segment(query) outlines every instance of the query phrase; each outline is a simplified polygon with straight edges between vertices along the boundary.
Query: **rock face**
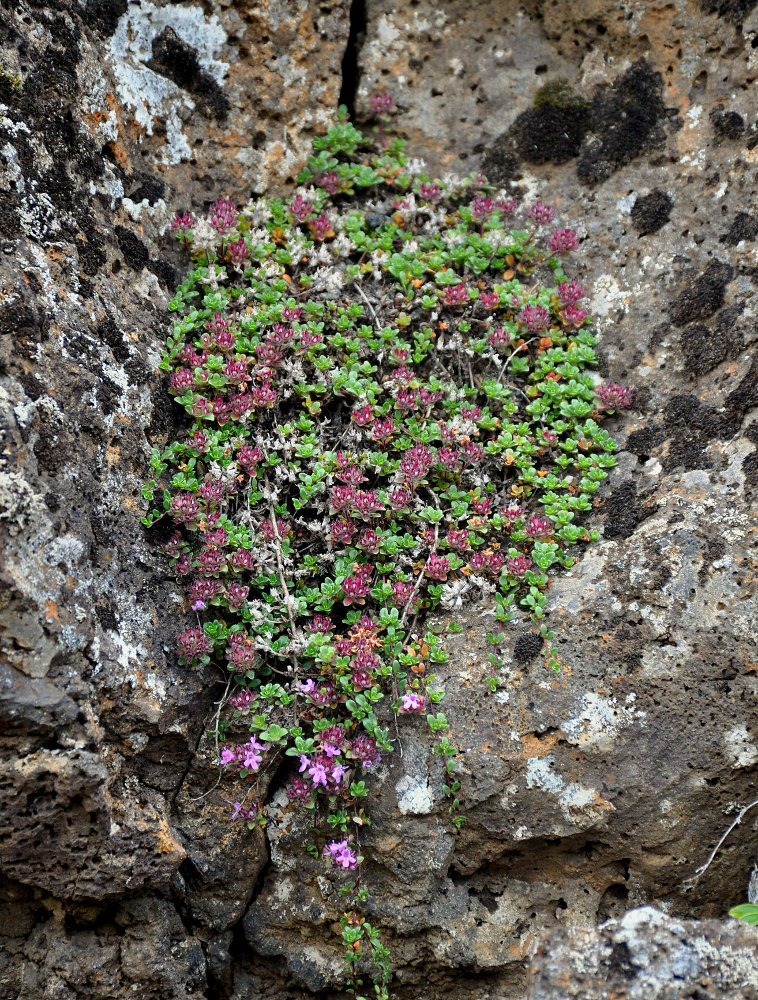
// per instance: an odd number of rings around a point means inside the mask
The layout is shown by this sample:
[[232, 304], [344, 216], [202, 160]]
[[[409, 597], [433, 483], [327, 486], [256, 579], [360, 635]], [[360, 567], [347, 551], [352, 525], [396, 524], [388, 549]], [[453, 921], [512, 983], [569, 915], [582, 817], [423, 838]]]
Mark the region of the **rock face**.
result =
[[[188, 614], [139, 518], [149, 447], [173, 434], [176, 417], [155, 366], [169, 321], [167, 303], [184, 264], [165, 233], [174, 209], [201, 211], [214, 197], [276, 189], [296, 176], [311, 135], [324, 128], [340, 93], [365, 115], [369, 93], [388, 88], [400, 106], [394, 125], [433, 172], [479, 169], [528, 200], [539, 192], [583, 238], [574, 269], [593, 296], [606, 376], [633, 385], [634, 410], [616, 423], [620, 462], [591, 517], [602, 538], [553, 590], [550, 615], [563, 670], [550, 673], [529, 620], [516, 621], [500, 692], [485, 693], [487, 607], [463, 607], [445, 676], [467, 822], [457, 835], [447, 817], [439, 765], [424, 732], [401, 719], [402, 751], [374, 779], [373, 823], [364, 844], [370, 912], [392, 948], [398, 998], [629, 997], [704, 996], [757, 995], [744, 961], [755, 958], [756, 932], [736, 924], [692, 923], [679, 917], [717, 917], [744, 898], [756, 840], [750, 821], [737, 827], [700, 881], [691, 881], [739, 807], [756, 798], [758, 659], [755, 637], [755, 521], [751, 507], [758, 484], [758, 364], [755, 353], [758, 214], [758, 132], [752, 90], [758, 70], [758, 11], [754, 2], [602, 2], [394, 4], [369, 0], [351, 13], [346, 2], [166, 4], [120, 0], [0, 0], [0, 537], [0, 697], [3, 795], [0, 810], [0, 994], [16, 998], [232, 998], [337, 996], [343, 971], [334, 931], [340, 912], [337, 886], [302, 849], [305, 832], [273, 791], [272, 820], [264, 838], [227, 822], [234, 786], [217, 785], [216, 749], [205, 733], [223, 689], [220, 676], [179, 668], [171, 640]], [[633, 910], [651, 902], [673, 916]]]
[[695, 996], [704, 1000], [716, 1000], [728, 996], [739, 996], [749, 1000], [758, 996], [758, 975], [756, 971], [756, 934], [743, 925], [713, 921], [675, 920], [651, 906], [628, 911], [621, 919], [610, 920], [598, 929], [589, 931], [560, 929], [538, 946], [538, 957], [528, 995], [530, 1000], [550, 1000], [559, 995], [565, 999], [600, 1000], [678, 1000], [683, 997]]

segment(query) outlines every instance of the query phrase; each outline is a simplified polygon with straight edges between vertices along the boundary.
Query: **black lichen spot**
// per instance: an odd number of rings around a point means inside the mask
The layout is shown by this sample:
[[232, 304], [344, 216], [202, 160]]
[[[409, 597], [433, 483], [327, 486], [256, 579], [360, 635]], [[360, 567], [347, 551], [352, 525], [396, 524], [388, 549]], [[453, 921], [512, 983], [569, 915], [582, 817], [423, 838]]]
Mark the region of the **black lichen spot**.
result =
[[645, 427], [631, 433], [628, 437], [626, 443], [625, 449], [638, 456], [641, 460], [646, 461], [653, 451], [664, 442], [664, 434], [661, 428], [657, 426], [650, 427]]
[[165, 182], [158, 178], [147, 174], [139, 174], [139, 180], [140, 182], [138, 187], [127, 196], [136, 203], [146, 200], [151, 204], [155, 204], [158, 200], [162, 198], [165, 192]]
[[682, 394], [670, 398], [664, 406], [664, 423], [668, 438], [668, 452], [661, 460], [666, 473], [678, 467], [687, 469], [710, 468], [714, 462], [704, 454], [706, 448], [716, 440], [729, 440], [739, 428], [741, 417], [736, 407], [725, 406], [723, 413], [701, 403], [696, 397]]
[[101, 413], [109, 415], [117, 411], [119, 402], [121, 397], [121, 389], [107, 376], [101, 373], [99, 383], [96, 389], [96, 394]]
[[511, 127], [508, 134], [514, 143], [518, 155], [527, 162], [535, 164], [550, 162], [559, 165], [578, 155], [582, 141], [587, 131], [589, 118], [587, 101], [573, 93], [565, 81], [560, 80], [547, 84], [538, 90], [534, 102], [534, 107], [520, 114]]
[[657, 509], [657, 504], [647, 502], [652, 493], [638, 495], [636, 486], [631, 480], [624, 483], [609, 496], [605, 500], [603, 505], [605, 512], [603, 534], [606, 539], [628, 538], [642, 522], [654, 514]]
[[88, 0], [83, 21], [101, 36], [108, 37], [113, 34], [120, 18], [127, 11], [128, 0]]
[[125, 227], [117, 225], [115, 231], [119, 248], [127, 265], [136, 271], [142, 270], [149, 263], [149, 253], [147, 248], [137, 236]]
[[544, 644], [542, 637], [538, 634], [533, 632], [525, 632], [518, 637], [515, 643], [513, 651], [513, 656], [517, 663], [524, 664], [532, 660], [542, 651]]
[[738, 139], [742, 136], [745, 126], [744, 119], [735, 111], [725, 112], [715, 109], [710, 113], [710, 118], [715, 135], [720, 139]]
[[685, 288], [683, 292], [675, 299], [670, 308], [671, 321], [677, 326], [682, 326], [705, 319], [712, 315], [723, 305], [725, 290], [727, 284], [734, 274], [734, 269], [728, 264], [713, 260], [701, 275]]
[[482, 160], [482, 171], [493, 184], [503, 187], [520, 178], [522, 174], [518, 157], [511, 149], [509, 143], [508, 133], [505, 133], [494, 141]]
[[746, 456], [743, 460], [742, 464], [742, 468], [745, 478], [745, 485], [750, 488], [754, 488], [758, 487], [758, 451], [754, 451]]
[[668, 194], [660, 190], [656, 189], [646, 196], [637, 199], [631, 210], [631, 220], [636, 230], [640, 236], [645, 236], [656, 232], [669, 222], [673, 201]]
[[106, 343], [110, 348], [114, 358], [118, 362], [122, 362], [127, 360], [129, 356], [129, 350], [123, 339], [122, 334], [112, 317], [108, 317], [95, 327], [95, 335], [99, 341]]
[[177, 274], [176, 270], [169, 262], [162, 258], [157, 258], [148, 262], [148, 268], [168, 289], [172, 291], [176, 288], [177, 282]]
[[588, 134], [584, 141], [577, 170], [579, 178], [587, 184], [596, 184], [602, 182], [645, 150], [659, 144], [664, 138], [663, 131], [656, 127], [666, 111], [661, 97], [663, 78], [641, 59], [613, 84], [601, 87], [589, 106], [590, 125]]
[[733, 416], [739, 426], [743, 414], [758, 406], [758, 359], [752, 362], [749, 370], [736, 388], [727, 397], [725, 401], [725, 411]]
[[170, 79], [178, 86], [194, 95], [202, 112], [222, 121], [226, 119], [229, 109], [229, 103], [220, 86], [211, 76], [202, 69], [195, 50], [181, 39], [172, 28], [166, 27], [152, 42], [152, 59], [147, 65], [156, 72]]
[[744, 304], [738, 303], [720, 312], [717, 318], [715, 329], [711, 330], [699, 324], [686, 328], [681, 335], [681, 342], [684, 358], [684, 367], [691, 374], [697, 376], [707, 374], [724, 361], [738, 356], [743, 348], [743, 335], [736, 325], [738, 318], [744, 310]]
[[720, 239], [720, 241], [730, 246], [735, 246], [742, 241], [754, 241], [758, 235], [758, 219], [745, 212], [739, 212], [735, 217], [728, 231]]
[[700, 9], [709, 14], [714, 14], [734, 24], [737, 29], [741, 31], [744, 21], [756, 5], [757, 0], [699, 0]]
[[118, 620], [112, 608], [104, 606], [100, 604], [96, 604], [95, 608], [98, 619], [103, 628], [118, 632]]

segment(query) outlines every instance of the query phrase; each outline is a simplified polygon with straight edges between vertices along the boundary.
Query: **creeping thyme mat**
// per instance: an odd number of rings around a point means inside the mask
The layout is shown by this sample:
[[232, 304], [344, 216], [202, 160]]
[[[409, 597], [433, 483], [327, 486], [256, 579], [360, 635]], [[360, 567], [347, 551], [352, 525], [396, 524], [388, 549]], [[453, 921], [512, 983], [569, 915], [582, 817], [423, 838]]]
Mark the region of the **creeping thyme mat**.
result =
[[343, 874], [343, 926], [348, 990], [360, 997], [369, 978], [376, 997], [388, 997], [389, 953], [360, 909], [368, 891], [361, 881], [361, 829], [370, 822], [371, 771], [392, 748], [398, 714], [419, 716], [429, 725], [443, 770], [452, 824], [462, 824], [453, 746], [448, 737], [434, 665], [445, 661], [444, 631], [424, 627], [425, 616], [489, 596], [499, 625], [490, 636], [489, 686], [498, 688], [503, 627], [519, 605], [540, 625], [547, 665], [560, 669], [543, 616], [551, 573], [573, 563], [572, 548], [595, 537], [580, 521], [613, 462], [614, 441], [599, 423], [604, 414], [629, 404], [629, 390], [594, 375], [595, 341], [581, 286], [564, 274], [564, 258], [579, 245], [574, 231], [553, 227], [553, 210], [540, 202], [522, 207], [478, 174], [464, 179], [431, 180], [407, 162], [401, 141], [384, 137], [391, 99], [382, 94], [373, 102], [380, 122], [370, 137], [355, 129], [341, 110], [337, 125], [317, 141], [293, 198], [262, 200], [240, 213], [222, 197], [204, 221], [177, 215], [171, 225], [190, 253], [193, 267], [170, 305], [177, 318], [160, 368], [170, 373], [170, 391], [191, 418], [186, 434], [152, 456], [153, 477], [142, 492], [151, 504], [164, 481], [160, 503], [143, 519], [146, 526], [168, 517], [177, 526], [164, 549], [187, 586], [197, 623], [177, 635], [179, 660], [187, 666], [216, 663], [228, 684], [216, 725], [221, 767], [237, 773], [241, 787], [231, 817], [252, 827], [267, 823], [260, 776], [292, 758], [287, 797], [312, 812], [312, 852]]

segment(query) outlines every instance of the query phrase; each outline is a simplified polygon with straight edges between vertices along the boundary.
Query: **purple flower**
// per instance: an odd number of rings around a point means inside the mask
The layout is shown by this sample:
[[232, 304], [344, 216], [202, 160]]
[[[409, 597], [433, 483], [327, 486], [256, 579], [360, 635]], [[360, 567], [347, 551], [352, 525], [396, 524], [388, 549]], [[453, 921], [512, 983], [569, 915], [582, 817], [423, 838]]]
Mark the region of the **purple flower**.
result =
[[192, 611], [198, 611], [203, 610], [207, 607], [203, 600], [199, 599], [194, 602], [191, 606]]
[[232, 750], [226, 747], [221, 751], [220, 762], [223, 765], [229, 764], [235, 760], [235, 754]]
[[357, 867], [358, 860], [356, 856], [349, 846], [347, 840], [338, 841], [333, 841], [324, 847], [323, 856], [331, 858], [332, 867], [353, 870]]
[[317, 762], [308, 768], [308, 773], [312, 779], [314, 787], [321, 785], [326, 787], [328, 782], [326, 771], [323, 765]]
[[262, 761], [262, 755], [256, 752], [252, 749], [247, 749], [243, 761], [243, 766], [254, 771], [257, 771]]
[[347, 772], [347, 768], [346, 768], [341, 764], [337, 764], [332, 768], [331, 780], [339, 785], [342, 781], [344, 776]]

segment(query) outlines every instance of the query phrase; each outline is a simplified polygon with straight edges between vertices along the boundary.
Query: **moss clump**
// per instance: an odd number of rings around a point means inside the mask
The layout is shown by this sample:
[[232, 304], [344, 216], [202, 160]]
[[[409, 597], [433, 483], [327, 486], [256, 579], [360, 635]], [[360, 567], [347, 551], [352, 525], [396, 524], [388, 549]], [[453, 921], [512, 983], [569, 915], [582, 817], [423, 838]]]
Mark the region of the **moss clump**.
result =
[[575, 93], [565, 78], [559, 78], [547, 83], [537, 90], [533, 103], [534, 109], [549, 108], [563, 110], [585, 110], [588, 106], [588, 101], [581, 96]]
[[10, 87], [13, 91], [20, 92], [23, 86], [23, 80], [20, 74], [12, 72], [11, 70], [6, 69], [2, 62], [0, 62], [0, 80]]

